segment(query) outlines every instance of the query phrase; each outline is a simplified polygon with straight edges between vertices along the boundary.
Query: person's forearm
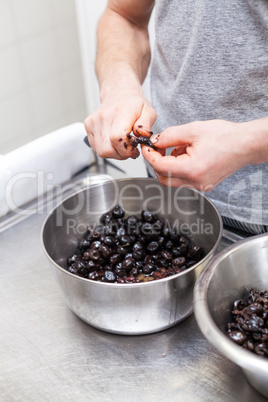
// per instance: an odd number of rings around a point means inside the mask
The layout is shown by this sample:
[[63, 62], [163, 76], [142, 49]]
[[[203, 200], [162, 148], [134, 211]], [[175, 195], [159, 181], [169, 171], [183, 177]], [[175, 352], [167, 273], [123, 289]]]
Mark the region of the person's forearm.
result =
[[120, 13], [108, 7], [99, 21], [97, 33], [97, 47], [96, 70], [101, 92], [101, 98], [105, 96], [105, 93], [116, 85], [124, 84], [139, 88], [146, 76], [150, 60], [150, 47], [147, 26], [151, 11], [152, 6], [148, 6], [145, 15], [131, 20], [126, 16], [121, 15]]
[[268, 117], [260, 119], [251, 121], [244, 123], [242, 123], [244, 126], [247, 134], [245, 138], [246, 138], [248, 150], [249, 158], [249, 163], [260, 164], [268, 161]]

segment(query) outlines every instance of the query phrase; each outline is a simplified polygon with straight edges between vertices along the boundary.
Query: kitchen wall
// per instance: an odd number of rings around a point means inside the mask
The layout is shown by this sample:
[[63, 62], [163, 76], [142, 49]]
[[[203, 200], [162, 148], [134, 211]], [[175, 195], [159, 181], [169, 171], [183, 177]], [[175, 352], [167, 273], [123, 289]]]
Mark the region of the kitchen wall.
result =
[[86, 104], [80, 54], [75, 4], [75, 0], [0, 0], [0, 154], [3, 154], [44, 134], [75, 121], [83, 121], [86, 116]]

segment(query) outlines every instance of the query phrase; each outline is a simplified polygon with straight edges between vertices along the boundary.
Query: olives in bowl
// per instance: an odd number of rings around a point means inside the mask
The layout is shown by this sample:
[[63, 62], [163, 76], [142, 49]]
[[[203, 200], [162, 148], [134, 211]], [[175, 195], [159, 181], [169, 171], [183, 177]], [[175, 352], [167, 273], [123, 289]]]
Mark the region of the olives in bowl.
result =
[[74, 254], [68, 257], [67, 271], [76, 275], [96, 281], [111, 283], [139, 283], [162, 279], [182, 272], [199, 262], [205, 255], [204, 250], [198, 245], [193, 243], [188, 237], [180, 234], [176, 228], [171, 228], [169, 222], [158, 215], [146, 210], [141, 211], [141, 215], [131, 215], [127, 217], [124, 209], [119, 205], [115, 205], [112, 209], [106, 212], [100, 217], [99, 224], [89, 226], [79, 242]]
[[[250, 383], [262, 394], [268, 397], [268, 360], [266, 356], [266, 343], [267, 317], [263, 316], [266, 308], [266, 293], [264, 289], [268, 289], [268, 232], [242, 240], [221, 251], [209, 262], [197, 280], [194, 292], [194, 309], [197, 322], [205, 337], [226, 357], [241, 367]], [[233, 318], [238, 317], [238, 322]]]
[[[153, 333], [174, 326], [193, 313], [193, 290], [197, 276], [215, 253], [220, 242], [222, 233], [222, 223], [221, 218], [215, 206], [206, 196], [194, 189], [164, 187], [156, 179], [148, 178], [114, 180], [82, 189], [61, 202], [47, 217], [42, 228], [42, 239], [43, 247], [59, 285], [62, 296], [72, 311], [88, 324], [105, 331], [128, 335]], [[133, 244], [129, 244], [129, 234], [118, 233], [120, 238], [116, 240], [114, 234], [105, 233], [106, 239], [102, 238], [101, 243], [92, 254], [89, 242], [100, 241], [91, 239], [91, 236], [100, 235], [91, 230], [109, 219], [110, 211], [117, 215], [117, 219], [132, 223], [137, 220], [141, 222], [137, 227], [145, 226], [150, 231], [149, 218], [150, 214], [166, 222], [171, 233], [176, 227], [178, 239], [175, 247], [172, 240], [173, 255], [165, 245], [165, 250], [154, 251], [155, 243], [149, 246], [148, 239], [140, 245], [142, 233], [138, 232]], [[152, 263], [157, 275], [161, 276], [172, 266], [162, 267], [179, 256], [174, 254], [175, 249], [183, 246], [185, 239], [200, 248], [203, 253], [199, 261], [187, 256], [185, 263], [189, 265], [184, 269], [184, 263], [177, 261], [173, 268], [178, 271], [171, 275], [165, 275], [158, 279], [150, 272]], [[83, 250], [83, 260], [80, 255], [77, 260], [87, 262], [85, 276], [68, 271], [68, 268], [77, 269], [75, 258], [78, 250], [81, 255]], [[94, 258], [98, 263], [108, 257], [113, 259], [101, 267], [98, 280], [89, 277], [91, 269], [95, 265]], [[120, 262], [127, 276], [114, 277], [115, 267]], [[161, 267], [155, 269], [156, 259], [151, 257], [163, 251]], [[126, 246], [130, 260], [125, 261], [127, 254], [121, 258]], [[129, 273], [136, 267], [139, 271], [136, 276]], [[126, 213], [122, 219], [120, 208]], [[153, 275], [153, 280], [143, 280]], [[124, 279], [124, 283], [120, 283], [119, 277]], [[117, 255], [112, 255], [116, 247]], [[120, 222], [118, 230], [123, 229]], [[117, 272], [122, 270], [119, 264]], [[79, 245], [83, 248], [76, 250]], [[190, 260], [195, 261], [191, 266]], [[148, 261], [144, 260], [148, 254]], [[145, 276], [138, 279], [139, 275]]]

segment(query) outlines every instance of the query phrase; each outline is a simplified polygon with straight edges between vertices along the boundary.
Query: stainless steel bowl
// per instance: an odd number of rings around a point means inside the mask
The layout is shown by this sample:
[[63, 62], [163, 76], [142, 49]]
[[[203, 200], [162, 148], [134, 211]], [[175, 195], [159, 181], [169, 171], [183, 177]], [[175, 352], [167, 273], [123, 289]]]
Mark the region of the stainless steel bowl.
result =
[[255, 288], [259, 290], [264, 290], [268, 289], [268, 234], [264, 234], [242, 240], [219, 253], [210, 261], [197, 280], [194, 292], [194, 310], [197, 322], [205, 337], [224, 355], [242, 368], [248, 380], [259, 392], [268, 397], [268, 359], [263, 358], [252, 353], [235, 344], [224, 333], [228, 322], [231, 321], [231, 306], [235, 300], [241, 298], [245, 292], [245, 289]]
[[[108, 182], [85, 189], [67, 198], [51, 212], [45, 221], [42, 230], [42, 240], [44, 249], [55, 273], [63, 296], [71, 310], [83, 320], [89, 324], [105, 331], [122, 334], [142, 334], [151, 333], [165, 329], [178, 323], [190, 315], [193, 311], [193, 290], [196, 278], [199, 273], [216, 251], [222, 235], [222, 223], [220, 215], [215, 207], [206, 197], [196, 190], [183, 188], [179, 189], [162, 187], [156, 179], [122, 179]], [[206, 255], [200, 262], [184, 272], [164, 279], [145, 283], [129, 284], [114, 284], [94, 281], [76, 276], [65, 270], [67, 257], [73, 253], [88, 224], [93, 224], [97, 222], [102, 214], [112, 208], [116, 204], [120, 204], [126, 211], [126, 215], [139, 214], [143, 209], [155, 212], [167, 219], [172, 226], [176, 225], [195, 242], [204, 248]]]

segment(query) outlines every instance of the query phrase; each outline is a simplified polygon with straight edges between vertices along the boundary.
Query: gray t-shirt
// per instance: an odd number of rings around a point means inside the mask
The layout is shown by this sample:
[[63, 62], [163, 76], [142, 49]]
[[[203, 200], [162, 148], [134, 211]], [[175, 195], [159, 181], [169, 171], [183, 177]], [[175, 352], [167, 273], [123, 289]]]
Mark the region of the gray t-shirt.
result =
[[[223, 1], [207, 0], [156, 0], [156, 13], [155, 17], [156, 37], [151, 74], [151, 83], [152, 103], [158, 115], [153, 130], [155, 134], [169, 127], [199, 120], [222, 119], [237, 122], [247, 121], [268, 116], [268, 0], [227, 0]], [[222, 182], [214, 189], [206, 194], [215, 204], [223, 216], [251, 223], [268, 224], [268, 162], [260, 165], [247, 165]]]

